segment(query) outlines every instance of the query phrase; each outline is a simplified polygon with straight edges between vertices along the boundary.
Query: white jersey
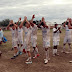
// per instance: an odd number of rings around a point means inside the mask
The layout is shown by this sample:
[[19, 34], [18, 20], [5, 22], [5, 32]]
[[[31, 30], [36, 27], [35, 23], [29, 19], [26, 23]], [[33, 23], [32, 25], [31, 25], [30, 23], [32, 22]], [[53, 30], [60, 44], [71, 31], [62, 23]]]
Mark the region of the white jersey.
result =
[[23, 36], [23, 29], [18, 27], [18, 38], [22, 38]]
[[16, 28], [14, 31], [11, 27], [10, 29], [12, 33], [12, 40], [16, 40]]
[[57, 28], [53, 28], [53, 41], [60, 41], [60, 38], [59, 33], [60, 35], [59, 29], [55, 34], [54, 31], [55, 31], [59, 28], [55, 29]]
[[30, 39], [31, 32], [30, 28], [24, 27], [23, 26], [24, 34], [24, 41], [29, 41]]
[[65, 27], [65, 31], [66, 29], [65, 36], [70, 37], [71, 37], [71, 28], [70, 30], [66, 24]]
[[3, 36], [3, 30], [1, 30], [0, 33], [0, 38], [4, 37]]
[[42, 31], [43, 41], [50, 41], [50, 27], [46, 28], [45, 28], [42, 26], [41, 25]]
[[37, 40], [37, 28], [38, 30], [37, 25], [34, 24], [34, 27], [31, 28], [32, 32], [31, 30], [31, 38], [36, 38]]

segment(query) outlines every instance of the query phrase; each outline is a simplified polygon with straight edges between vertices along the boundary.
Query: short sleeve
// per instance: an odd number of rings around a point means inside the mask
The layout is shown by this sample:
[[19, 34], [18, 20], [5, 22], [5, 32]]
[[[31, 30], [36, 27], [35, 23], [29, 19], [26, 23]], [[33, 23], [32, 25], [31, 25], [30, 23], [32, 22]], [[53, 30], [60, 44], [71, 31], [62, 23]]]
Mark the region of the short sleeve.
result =
[[56, 31], [55, 27], [54, 29], [53, 27], [53, 32]]

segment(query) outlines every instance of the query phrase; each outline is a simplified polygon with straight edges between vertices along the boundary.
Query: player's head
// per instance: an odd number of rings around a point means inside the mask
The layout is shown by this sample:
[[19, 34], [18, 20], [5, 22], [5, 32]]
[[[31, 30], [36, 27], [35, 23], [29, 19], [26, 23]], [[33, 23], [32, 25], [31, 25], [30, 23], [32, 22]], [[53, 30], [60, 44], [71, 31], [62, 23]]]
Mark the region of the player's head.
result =
[[13, 24], [13, 20], [10, 20], [10, 23]]
[[55, 24], [55, 29], [58, 25], [59, 24]]
[[36, 24], [36, 21], [33, 21], [34, 24]]
[[42, 19], [43, 22], [45, 20], [43, 16]]

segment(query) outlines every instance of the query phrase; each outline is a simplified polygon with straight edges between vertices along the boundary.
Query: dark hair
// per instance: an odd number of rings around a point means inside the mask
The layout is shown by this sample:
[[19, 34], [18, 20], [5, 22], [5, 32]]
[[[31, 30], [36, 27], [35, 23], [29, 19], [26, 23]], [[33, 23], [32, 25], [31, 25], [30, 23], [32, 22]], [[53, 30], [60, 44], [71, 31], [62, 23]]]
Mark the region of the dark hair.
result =
[[43, 26], [44, 24], [42, 21], [41, 25]]
[[11, 24], [10, 27], [14, 26], [14, 24]]
[[16, 25], [16, 22], [15, 23]]
[[33, 21], [34, 24], [36, 24], [36, 21]]

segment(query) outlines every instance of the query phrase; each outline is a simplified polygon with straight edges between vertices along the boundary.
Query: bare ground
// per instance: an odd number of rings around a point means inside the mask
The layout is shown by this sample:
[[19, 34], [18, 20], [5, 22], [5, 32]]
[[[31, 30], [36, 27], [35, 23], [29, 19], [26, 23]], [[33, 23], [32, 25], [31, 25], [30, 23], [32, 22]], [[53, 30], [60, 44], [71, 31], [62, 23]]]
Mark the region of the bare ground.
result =
[[[8, 42], [7, 43], [0, 46], [0, 50], [1, 50], [3, 54], [2, 55], [0, 58], [0, 72], [72, 72], [72, 63], [69, 63], [70, 60], [72, 60], [72, 53], [68, 54], [65, 54], [61, 53], [62, 47], [62, 43], [63, 39], [61, 42], [58, 48], [58, 50], [59, 56], [53, 57], [52, 54], [52, 48], [53, 48], [51, 43], [51, 48], [49, 49], [50, 51], [50, 60], [48, 64], [44, 64], [44, 56], [45, 58], [44, 54], [44, 50], [42, 46], [41, 34], [38, 34], [38, 38], [39, 36], [38, 41], [38, 46], [40, 55], [41, 56], [35, 59], [32, 59], [33, 63], [28, 65], [24, 63], [26, 62], [25, 61], [27, 58], [26, 54], [24, 54], [24, 53], [16, 58], [17, 59], [12, 60], [10, 59], [13, 55], [13, 51], [11, 51], [11, 37], [10, 36], [11, 36], [10, 32], [6, 32], [6, 37], [8, 38]], [[62, 40], [64, 36], [62, 34], [61, 38], [62, 36]], [[8, 33], [9, 35], [9, 37], [7, 37], [7, 35]], [[32, 55], [33, 55], [32, 51], [32, 47], [31, 50]]]

